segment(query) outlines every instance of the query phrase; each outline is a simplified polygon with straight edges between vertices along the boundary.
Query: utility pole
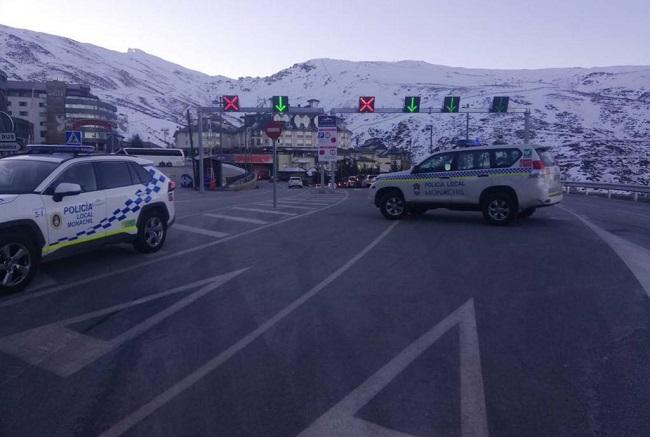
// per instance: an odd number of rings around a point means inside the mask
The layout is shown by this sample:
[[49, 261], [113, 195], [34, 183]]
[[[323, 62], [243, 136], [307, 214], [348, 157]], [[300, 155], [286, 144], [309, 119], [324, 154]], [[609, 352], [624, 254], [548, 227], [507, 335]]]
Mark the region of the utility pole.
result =
[[528, 108], [524, 114], [524, 144], [529, 144], [530, 140], [530, 111]]
[[468, 140], [469, 140], [469, 133], [470, 115], [468, 111], [466, 114], [466, 132], [465, 139]]
[[[224, 152], [223, 147], [223, 112], [219, 112], [220, 120], [219, 138], [220, 142], [220, 155], [223, 155]], [[223, 108], [223, 97], [222, 99], [221, 97], [217, 99], [218, 103], [217, 103], [219, 107]]]
[[189, 137], [190, 147], [190, 154], [192, 166], [193, 189], [196, 190], [197, 184], [197, 175], [195, 161], [195, 157], [193, 140], [192, 125], [189, 107], [187, 110], [187, 121]]
[[430, 144], [429, 153], [433, 153], [433, 125], [431, 124], [426, 126], [429, 130], [430, 134]]
[[203, 161], [204, 159], [203, 136], [203, 115], [200, 107], [198, 110], [198, 129], [199, 163], [198, 171], [199, 177], [199, 193], [205, 193], [204, 174], [204, 165]]

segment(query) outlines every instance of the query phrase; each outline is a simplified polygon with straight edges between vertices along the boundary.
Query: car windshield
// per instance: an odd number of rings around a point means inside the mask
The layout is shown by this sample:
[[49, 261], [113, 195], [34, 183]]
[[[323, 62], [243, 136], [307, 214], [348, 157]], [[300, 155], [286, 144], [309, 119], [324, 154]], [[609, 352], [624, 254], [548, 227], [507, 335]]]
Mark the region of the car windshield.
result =
[[58, 165], [58, 163], [34, 160], [5, 159], [0, 161], [0, 194], [24, 194], [31, 193]]

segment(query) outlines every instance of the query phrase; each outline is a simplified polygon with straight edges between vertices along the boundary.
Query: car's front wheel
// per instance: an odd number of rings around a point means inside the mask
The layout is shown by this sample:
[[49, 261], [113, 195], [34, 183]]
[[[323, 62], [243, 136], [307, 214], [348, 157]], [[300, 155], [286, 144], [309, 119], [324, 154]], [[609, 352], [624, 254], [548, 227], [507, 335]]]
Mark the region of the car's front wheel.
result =
[[156, 252], [161, 249], [166, 239], [167, 233], [167, 227], [164, 215], [157, 210], [145, 213], [145, 215], [141, 221], [141, 225], [138, 230], [138, 234], [134, 243], [134, 247], [141, 253], [151, 253]]
[[0, 294], [7, 294], [22, 291], [32, 280], [37, 270], [40, 258], [36, 249], [32, 241], [19, 233], [0, 236]]
[[386, 219], [395, 220], [401, 219], [407, 212], [406, 204], [402, 194], [396, 190], [392, 190], [382, 196], [380, 200], [379, 205], [382, 214]]

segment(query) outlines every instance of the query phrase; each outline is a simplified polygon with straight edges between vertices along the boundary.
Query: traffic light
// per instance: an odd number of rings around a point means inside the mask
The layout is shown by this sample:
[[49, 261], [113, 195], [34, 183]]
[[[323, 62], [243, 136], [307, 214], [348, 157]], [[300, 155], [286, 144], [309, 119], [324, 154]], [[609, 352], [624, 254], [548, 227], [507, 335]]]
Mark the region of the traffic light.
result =
[[405, 98], [403, 109], [403, 112], [408, 113], [419, 113], [420, 111], [420, 104], [421, 98], [418, 96], [409, 96]]
[[363, 97], [359, 97], [359, 101], [358, 112], [363, 113], [374, 113], [375, 111], [375, 97], [373, 96], [361, 96]]
[[443, 106], [441, 110], [442, 113], [458, 113], [460, 104], [460, 96], [444, 96]]
[[239, 99], [237, 95], [223, 95], [222, 98], [222, 107], [224, 112], [236, 112], [240, 111]]
[[289, 108], [289, 100], [287, 96], [273, 96], [272, 99], [273, 112], [278, 113], [284, 113], [288, 112]]
[[509, 97], [507, 96], [498, 96], [493, 98], [491, 107], [489, 112], [494, 113], [505, 113], [508, 111]]

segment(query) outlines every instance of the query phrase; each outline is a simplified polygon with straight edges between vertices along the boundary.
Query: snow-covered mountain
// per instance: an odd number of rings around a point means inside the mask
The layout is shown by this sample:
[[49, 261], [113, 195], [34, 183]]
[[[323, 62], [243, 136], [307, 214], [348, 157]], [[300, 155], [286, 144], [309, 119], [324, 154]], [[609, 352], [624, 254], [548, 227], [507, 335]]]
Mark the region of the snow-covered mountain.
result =
[[[163, 140], [165, 127], [171, 133], [184, 122], [183, 113], [188, 106], [207, 105], [220, 94], [238, 94], [244, 106], [254, 106], [273, 95], [289, 95], [292, 105], [305, 104], [309, 98], [318, 98], [325, 109], [356, 106], [359, 95], [376, 95], [378, 107], [401, 107], [405, 95], [421, 95], [423, 107], [440, 107], [445, 95], [461, 95], [461, 106], [469, 104], [472, 109], [487, 108], [493, 95], [511, 96], [511, 107], [531, 108], [534, 142], [554, 147], [568, 177], [593, 180], [650, 183], [650, 66], [634, 66], [524, 70], [493, 70], [447, 67], [416, 61], [386, 62], [355, 62], [327, 59], [317, 59], [298, 64], [267, 77], [230, 79], [222, 76], [210, 76], [169, 62], [136, 49], [122, 53], [60, 37], [0, 25], [0, 67], [12, 79], [34, 80], [56, 79], [90, 85], [94, 93], [117, 106], [124, 122], [119, 125], [125, 135], [138, 133], [153, 140]], [[345, 116], [360, 144], [370, 137], [381, 137], [390, 144], [409, 148], [418, 156], [427, 155], [431, 138], [427, 125], [433, 125], [433, 146], [449, 146], [455, 137], [465, 137], [465, 115], [354, 114]], [[470, 122], [470, 136], [490, 142], [501, 134], [506, 141], [519, 141], [523, 136], [523, 116], [519, 114], [498, 115], [472, 114]]]

